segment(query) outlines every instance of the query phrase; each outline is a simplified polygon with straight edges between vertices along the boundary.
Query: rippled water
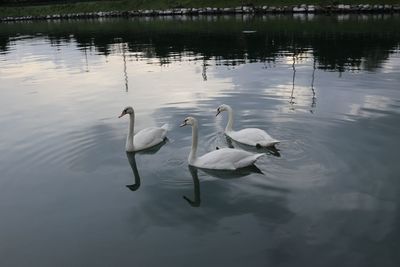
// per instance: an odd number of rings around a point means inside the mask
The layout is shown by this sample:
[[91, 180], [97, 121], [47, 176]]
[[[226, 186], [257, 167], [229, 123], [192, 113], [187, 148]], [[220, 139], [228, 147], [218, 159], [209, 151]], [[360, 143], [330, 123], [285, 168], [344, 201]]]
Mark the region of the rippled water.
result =
[[[18, 23], [0, 24], [0, 174], [0, 266], [6, 266], [297, 266], [398, 266], [400, 243], [400, 168], [398, 155], [400, 147], [400, 46], [399, 15], [379, 16], [313, 16], [209, 17]], [[191, 129], [177, 127], [186, 116], [191, 115], [199, 119], [199, 154], [229, 145], [223, 134], [227, 115], [215, 117], [216, 107], [223, 103], [231, 105], [235, 112], [235, 128], [260, 127], [282, 142], [276, 151], [268, 151], [256, 164], [262, 172], [214, 173], [188, 168], [187, 161], [191, 143]], [[132, 105], [136, 112], [136, 129], [169, 123], [168, 142], [146, 153], [126, 154], [124, 148], [128, 120], [116, 118], [126, 105]]]

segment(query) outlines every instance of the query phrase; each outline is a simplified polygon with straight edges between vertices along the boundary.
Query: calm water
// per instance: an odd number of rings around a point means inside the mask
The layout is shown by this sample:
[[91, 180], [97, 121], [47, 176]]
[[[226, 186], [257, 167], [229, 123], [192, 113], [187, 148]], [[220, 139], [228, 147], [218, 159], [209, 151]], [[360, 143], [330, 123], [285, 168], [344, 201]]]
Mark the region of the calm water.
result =
[[[385, 16], [213, 17], [22, 23], [0, 24], [0, 266], [339, 266], [400, 266], [400, 167], [399, 160], [400, 140], [400, 16]], [[235, 128], [261, 127], [282, 141], [277, 152], [269, 151], [256, 163], [263, 173], [210, 173], [188, 168], [187, 161], [191, 143], [191, 129], [177, 127], [188, 114], [197, 117], [200, 123], [199, 154], [228, 145], [223, 133], [227, 116], [215, 117], [216, 107], [223, 103], [231, 105], [235, 112]], [[164, 145], [146, 153], [127, 155], [123, 149], [129, 120], [116, 118], [127, 104], [134, 106], [137, 115], [136, 129], [169, 123], [171, 129]]]

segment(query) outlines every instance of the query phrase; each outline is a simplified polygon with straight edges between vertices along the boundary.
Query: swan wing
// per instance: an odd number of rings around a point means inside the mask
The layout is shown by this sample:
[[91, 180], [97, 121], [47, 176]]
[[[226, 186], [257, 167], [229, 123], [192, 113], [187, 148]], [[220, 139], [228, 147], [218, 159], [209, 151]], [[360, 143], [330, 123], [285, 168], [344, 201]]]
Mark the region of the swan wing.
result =
[[270, 146], [279, 143], [279, 141], [270, 136], [268, 133], [263, 130], [256, 128], [247, 128], [237, 131], [231, 131], [226, 133], [229, 137], [238, 142], [252, 146], [256, 146], [257, 144], [263, 146]]
[[134, 135], [134, 145], [135, 151], [137, 151], [152, 147], [160, 143], [164, 140], [167, 131], [166, 128], [156, 127], [151, 127], [143, 129]]
[[216, 150], [208, 153], [200, 157], [195, 161], [193, 165], [200, 168], [211, 169], [229, 170], [233, 170], [244, 167], [252, 165], [259, 157], [264, 154], [255, 154], [245, 151], [236, 149], [228, 148], [221, 148], [223, 149]]

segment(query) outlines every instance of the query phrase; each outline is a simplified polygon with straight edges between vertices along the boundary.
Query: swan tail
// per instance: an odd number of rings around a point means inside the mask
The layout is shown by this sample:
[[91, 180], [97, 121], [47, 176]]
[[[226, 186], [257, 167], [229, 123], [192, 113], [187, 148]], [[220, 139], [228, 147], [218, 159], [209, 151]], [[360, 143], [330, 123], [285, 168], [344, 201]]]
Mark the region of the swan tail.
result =
[[264, 153], [259, 153], [261, 154], [255, 154], [247, 157], [243, 159], [235, 164], [235, 168], [241, 168], [249, 166], [253, 164], [257, 161], [257, 159], [264, 155]]
[[272, 147], [273, 147], [278, 144], [282, 142], [278, 140], [272, 140], [267, 142], [266, 142], [263, 144], [256, 144], [256, 147], [258, 148], [267, 147], [265, 148]]
[[264, 153], [258, 153], [260, 154], [256, 154], [252, 156], [252, 164], [256, 164], [254, 163], [261, 157], [265, 155]]
[[[256, 167], [258, 169], [255, 164], [256, 161], [261, 157], [265, 155], [264, 153], [259, 153], [261, 154], [256, 154], [253, 158], [252, 166]], [[263, 174], [261, 171], [259, 172]]]
[[289, 142], [289, 140], [273, 140], [275, 141], [275, 145], [276, 144], [284, 142]]
[[167, 123], [163, 125], [159, 128], [161, 128], [167, 131], [169, 130], [169, 124]]
[[253, 157], [254, 161], [255, 161], [262, 156], [266, 154], [263, 153], [258, 153], [260, 154], [255, 154]]
[[282, 142], [278, 140], [275, 140], [271, 142], [272, 147], [273, 146]]

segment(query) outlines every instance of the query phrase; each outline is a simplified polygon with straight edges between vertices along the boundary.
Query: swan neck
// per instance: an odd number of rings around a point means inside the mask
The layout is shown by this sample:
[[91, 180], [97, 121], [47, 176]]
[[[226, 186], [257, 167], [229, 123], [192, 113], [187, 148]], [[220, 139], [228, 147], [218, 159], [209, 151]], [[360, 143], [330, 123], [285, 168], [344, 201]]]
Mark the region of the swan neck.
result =
[[225, 129], [226, 132], [229, 132], [233, 130], [233, 112], [232, 108], [228, 106], [227, 108], [228, 116], [228, 120], [227, 125]]
[[197, 154], [198, 136], [198, 128], [197, 121], [192, 127], [192, 145], [191, 152], [190, 152], [188, 160], [189, 164], [195, 163], [194, 162], [197, 157], [196, 154]]
[[135, 114], [133, 113], [131, 114], [129, 114], [130, 120], [128, 134], [126, 142], [126, 151], [134, 151], [134, 141], [133, 143], [134, 135], [134, 130]]

